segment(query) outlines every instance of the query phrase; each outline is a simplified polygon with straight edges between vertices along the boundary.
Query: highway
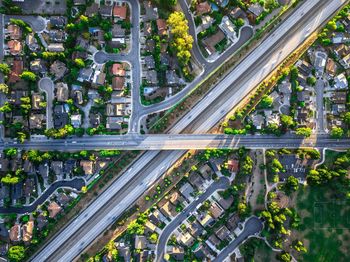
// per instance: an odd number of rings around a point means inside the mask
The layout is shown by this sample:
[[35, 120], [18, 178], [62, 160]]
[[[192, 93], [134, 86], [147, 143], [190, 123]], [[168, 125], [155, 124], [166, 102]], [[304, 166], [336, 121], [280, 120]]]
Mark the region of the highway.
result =
[[27, 150], [34, 149], [43, 151], [47, 150], [54, 151], [67, 151], [116, 149], [121, 150], [176, 150], [205, 149], [213, 148], [220, 149], [229, 149], [243, 147], [253, 149], [257, 149], [282, 148], [280, 147], [293, 148], [307, 147], [345, 149], [350, 147], [350, 138], [338, 139], [333, 139], [326, 135], [314, 135], [309, 138], [304, 138], [289, 134], [278, 137], [271, 135], [240, 135], [235, 136], [231, 135], [199, 134], [159, 134], [157, 135], [136, 135], [114, 136], [102, 136], [86, 137], [78, 139], [56, 140], [42, 139], [38, 139], [22, 144], [15, 143], [10, 141], [5, 143], [0, 143], [0, 149], [15, 147], [20, 149]]
[[[308, 0], [284, 22], [257, 48], [246, 58], [216, 87], [186, 115], [169, 132], [175, 134], [190, 128], [195, 133], [203, 133], [212, 128], [222, 117], [230, 109], [236, 105], [235, 101], [239, 101], [246, 96], [255, 85], [263, 80], [265, 76], [298, 46], [302, 43], [305, 38], [346, 2], [345, 0], [319, 1], [315, 0]], [[180, 157], [187, 151], [178, 150], [176, 151], [149, 151], [145, 153], [117, 180], [73, 221], [68, 225], [57, 235], [39, 252], [33, 256], [32, 261], [71, 261], [76, 257], [111, 224], [118, 217], [140, 197], [144, 191], [148, 188]], [[250, 71], [255, 78], [247, 82], [242, 76]], [[209, 118], [202, 115], [203, 111], [211, 116]], [[233, 93], [225, 93], [226, 89], [230, 89]], [[264, 63], [263, 67], [255, 66]], [[282, 46], [276, 43], [283, 42]], [[272, 54], [266, 57], [266, 53]], [[220, 96], [223, 92], [226, 96]], [[248, 82], [251, 86], [247, 87]]]

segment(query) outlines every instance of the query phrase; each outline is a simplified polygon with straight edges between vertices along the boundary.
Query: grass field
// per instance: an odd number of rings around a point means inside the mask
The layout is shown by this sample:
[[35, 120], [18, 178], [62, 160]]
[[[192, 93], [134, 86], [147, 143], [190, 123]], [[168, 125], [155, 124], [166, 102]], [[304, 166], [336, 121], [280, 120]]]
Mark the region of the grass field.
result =
[[308, 186], [299, 190], [297, 198], [296, 207], [298, 213], [302, 219], [301, 227], [298, 233], [298, 238], [303, 240], [307, 246], [308, 252], [298, 259], [301, 261], [310, 261], [314, 262], [321, 261], [349, 261], [350, 257], [350, 203], [341, 199], [337, 199], [335, 194], [326, 187], [312, 187]]

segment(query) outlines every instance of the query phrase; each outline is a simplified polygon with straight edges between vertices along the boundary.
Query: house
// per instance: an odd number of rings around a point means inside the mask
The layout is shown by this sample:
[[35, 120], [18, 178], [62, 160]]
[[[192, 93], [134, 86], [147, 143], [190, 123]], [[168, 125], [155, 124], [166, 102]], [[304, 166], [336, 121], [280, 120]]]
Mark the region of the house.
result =
[[107, 121], [106, 126], [106, 128], [112, 130], [120, 130], [122, 129], [122, 125], [124, 122], [124, 121], [123, 117], [115, 117], [109, 116], [108, 118], [107, 116], [106, 123]]
[[33, 52], [39, 51], [40, 49], [40, 47], [33, 33], [31, 33], [26, 36], [26, 45], [28, 46], [29, 50], [31, 50]]
[[51, 168], [54, 174], [58, 176], [62, 176], [64, 172], [63, 171], [63, 161], [52, 161], [51, 164]]
[[63, 16], [51, 16], [49, 19], [49, 24], [51, 28], [55, 28], [64, 29], [67, 22], [65, 17]]
[[27, 223], [23, 225], [22, 230], [23, 241], [27, 244], [29, 244], [32, 238], [33, 234], [34, 225], [34, 221], [32, 220], [28, 221]]
[[157, 72], [154, 70], [149, 70], [145, 72], [143, 72], [143, 80], [145, 80], [146, 81], [148, 85], [157, 85], [158, 83]]
[[19, 81], [20, 81], [20, 79], [19, 75], [22, 74], [24, 68], [23, 61], [21, 60], [14, 60], [12, 64], [11, 70], [8, 79], [8, 83], [13, 84]]
[[112, 78], [112, 86], [113, 90], [124, 90], [125, 86], [126, 86], [125, 83], [125, 77], [117, 76], [116, 76]]
[[188, 232], [181, 234], [179, 239], [180, 243], [182, 243], [184, 245], [188, 247], [192, 246], [195, 240], [193, 236]]
[[255, 19], [261, 15], [263, 13], [264, 9], [259, 3], [255, 3], [251, 5], [250, 5], [248, 9], [248, 11], [253, 17], [253, 19]]
[[331, 101], [336, 104], [342, 104], [346, 103], [347, 92], [345, 91], [337, 91], [339, 92], [334, 92], [331, 97]]
[[214, 20], [211, 16], [207, 15], [203, 15], [202, 17], [201, 15], [201, 27], [203, 31], [207, 29], [213, 24]]
[[160, 209], [160, 210], [164, 216], [169, 217], [167, 218], [172, 218], [176, 216], [177, 214], [175, 207], [169, 202], [171, 201], [166, 201], [164, 205], [160, 206], [159, 205]]
[[100, 6], [96, 3], [92, 3], [91, 5], [86, 8], [85, 15], [90, 18], [97, 15], [99, 7]]
[[326, 73], [332, 77], [334, 77], [336, 73], [337, 69], [337, 68], [336, 64], [334, 60], [330, 58], [327, 59], [326, 69]]
[[167, 70], [166, 73], [166, 81], [167, 85], [171, 86], [178, 85], [180, 81], [179, 77], [177, 75], [175, 70]]
[[221, 197], [221, 195], [218, 201], [219, 205], [225, 210], [229, 209], [231, 207], [234, 200], [232, 196], [230, 196], [227, 198]]
[[78, 104], [78, 105], [82, 105], [84, 101], [83, 98], [83, 94], [81, 90], [74, 90], [73, 93], [74, 102]]
[[54, 127], [57, 128], [61, 128], [68, 124], [69, 122], [69, 117], [67, 109], [69, 109], [68, 105], [64, 104], [66, 105], [58, 105], [54, 106]]
[[66, 33], [62, 30], [50, 30], [48, 33], [48, 34], [50, 41], [54, 42], [58, 42], [61, 43], [65, 41], [66, 39]]
[[230, 19], [226, 16], [224, 16], [222, 20], [222, 21], [219, 26], [221, 29], [232, 42], [233, 40], [233, 42], [237, 40], [237, 35], [235, 30], [235, 26]]
[[34, 110], [38, 110], [42, 108], [40, 105], [40, 103], [44, 101], [44, 97], [39, 93], [33, 93], [32, 96], [32, 109]]
[[173, 193], [169, 195], [169, 200], [172, 204], [177, 205], [185, 202], [185, 200], [180, 194], [178, 191], [174, 191]]
[[10, 40], [7, 44], [10, 54], [15, 56], [21, 54], [22, 52], [22, 43], [20, 41], [16, 40]]
[[155, 61], [152, 55], [151, 55], [144, 57], [144, 62], [147, 69], [150, 70], [155, 68]]
[[69, 96], [69, 92], [68, 85], [66, 83], [60, 82], [58, 84], [57, 82], [55, 86], [56, 92], [57, 101], [62, 102], [66, 102], [68, 100]]
[[[0, 245], [0, 256], [5, 256], [7, 255], [9, 246], [8, 243], [3, 243], [1, 244]], [[4, 262], [7, 262], [7, 260], [4, 260]]]
[[29, 125], [30, 129], [41, 129], [43, 128], [43, 124], [46, 120], [46, 116], [43, 114], [31, 114], [29, 118]]
[[216, 48], [215, 46], [221, 42], [221, 41], [225, 39], [225, 35], [221, 29], [218, 29], [216, 33], [214, 35], [207, 37], [202, 40], [202, 42], [209, 56], [216, 52]]
[[211, 244], [216, 247], [217, 246], [219, 245], [221, 241], [220, 240], [217, 236], [213, 233], [208, 239], [207, 241]]
[[90, 82], [93, 74], [93, 69], [91, 68], [82, 68], [79, 73], [78, 79], [76, 79], [80, 82]]
[[149, 220], [154, 224], [158, 225], [165, 221], [166, 221], [166, 217], [157, 209], [156, 209], [151, 213], [149, 215]]
[[226, 225], [228, 229], [232, 231], [236, 229], [238, 226], [239, 221], [240, 221], [239, 217], [236, 213], [232, 215], [227, 221]]
[[327, 59], [327, 54], [325, 52], [317, 51], [316, 51], [313, 58], [313, 63], [316, 70], [316, 76], [322, 76], [326, 65]]
[[36, 221], [37, 227], [40, 231], [41, 230], [48, 224], [48, 222], [46, 218], [43, 214], [41, 214], [37, 217]]
[[208, 213], [203, 213], [205, 214], [200, 214], [197, 218], [199, 222], [203, 227], [210, 226], [215, 222], [214, 218]]
[[212, 257], [209, 250], [208, 251], [208, 247], [204, 245], [201, 242], [201, 245], [200, 243], [194, 251], [193, 249], [193, 253], [196, 258], [200, 260], [198, 261], [206, 261], [207, 258], [211, 258]]
[[123, 65], [118, 63], [114, 63], [112, 67], [111, 68], [111, 74], [117, 76], [124, 77], [126, 74], [126, 72]]
[[70, 198], [70, 197], [66, 195], [68, 194], [63, 193], [59, 193], [57, 197], [57, 200], [62, 207], [66, 207], [69, 203], [71, 199]]
[[135, 249], [143, 250], [144, 249], [147, 247], [147, 240], [145, 236], [136, 235], [135, 238]]
[[90, 120], [90, 123], [93, 128], [94, 128], [98, 127], [101, 123], [101, 115], [99, 113], [95, 114], [91, 114], [91, 112], [89, 116]]
[[312, 72], [312, 68], [313, 69], [311, 64], [304, 60], [299, 60], [296, 64], [297, 67], [300, 73], [305, 76], [309, 76]]
[[346, 69], [349, 69], [350, 67], [350, 53], [344, 57], [339, 61], [342, 66]]
[[204, 229], [198, 221], [194, 221], [194, 222], [189, 223], [189, 227], [186, 229], [189, 230], [190, 234], [195, 237], [197, 238], [202, 235], [202, 234], [204, 231]]
[[112, 6], [102, 5], [101, 5], [99, 9], [99, 11], [100, 15], [104, 18], [108, 18], [112, 17], [113, 10]]
[[9, 237], [12, 242], [19, 242], [21, 239], [21, 228], [20, 224], [16, 224], [12, 226], [9, 231]]
[[191, 183], [191, 185], [197, 188], [197, 189], [202, 191], [205, 190], [205, 189], [203, 185], [205, 181], [204, 180], [200, 175], [196, 173], [192, 173], [188, 178], [189, 183]]
[[92, 83], [93, 81], [93, 86], [96, 87], [100, 86], [105, 85], [106, 74], [100, 71], [98, 71], [96, 70], [94, 75], [93, 78]]
[[264, 116], [260, 114], [256, 113], [254, 113], [251, 117], [252, 122], [254, 126], [255, 126], [257, 130], [261, 130], [265, 120]]
[[65, 50], [64, 45], [63, 47], [63, 43], [50, 43], [47, 48], [48, 51], [51, 52], [64, 52]]
[[228, 165], [228, 169], [231, 171], [229, 172], [237, 173], [239, 170], [239, 161], [235, 159], [230, 159], [230, 161], [229, 159], [227, 163]]
[[93, 161], [87, 160], [81, 160], [80, 162], [80, 166], [82, 167], [85, 174], [86, 175], [92, 175], [94, 172], [94, 165]]
[[173, 246], [167, 245], [166, 248], [166, 253], [170, 255], [171, 257], [177, 261], [184, 261], [185, 253], [184, 248], [180, 246]]
[[50, 218], [54, 218], [61, 212], [62, 208], [54, 201], [50, 202], [50, 203], [48, 207], [49, 216]]
[[348, 87], [348, 82], [346, 77], [344, 73], [340, 74], [334, 78], [334, 88], [337, 89], [347, 89]]
[[222, 226], [215, 231], [215, 235], [222, 241], [227, 239], [230, 235], [230, 232], [228, 228], [224, 225]]
[[209, 208], [209, 211], [214, 219], [216, 219], [220, 217], [221, 217], [221, 216], [224, 212], [223, 208], [219, 206], [219, 204], [215, 201], [214, 201]]
[[165, 20], [163, 19], [157, 19], [156, 21], [158, 33], [158, 35], [166, 35], [167, 33], [167, 25]]
[[232, 9], [230, 13], [230, 16], [234, 19], [243, 18], [245, 17], [245, 13], [240, 7], [236, 7]]
[[111, 31], [112, 35], [112, 38], [121, 38], [125, 37], [126, 32], [125, 32], [126, 30], [119, 24], [114, 24]]
[[196, 14], [197, 16], [201, 16], [203, 15], [211, 12], [211, 8], [210, 4], [206, 1], [205, 2], [199, 3], [196, 5]]
[[38, 74], [42, 74], [46, 73], [47, 69], [45, 63], [42, 59], [36, 59], [30, 62], [30, 69], [33, 73]]
[[86, 5], [86, 0], [73, 0], [73, 4], [76, 6], [81, 5]]
[[57, 60], [55, 61], [54, 61], [50, 67], [50, 73], [54, 76], [56, 80], [61, 79], [66, 73], [68, 71], [66, 65], [62, 62]]
[[194, 193], [194, 189], [193, 188], [189, 183], [185, 183], [179, 190], [182, 195], [188, 200], [191, 201], [193, 199], [192, 194]]
[[43, 164], [39, 164], [38, 168], [38, 172], [42, 177], [44, 181], [47, 180], [48, 176], [49, 168], [48, 163], [41, 163]]
[[342, 58], [349, 54], [350, 50], [350, 47], [344, 44], [339, 44], [341, 45], [336, 46], [333, 51], [334, 51], [334, 53], [339, 57], [337, 58]]
[[64, 163], [64, 165], [63, 172], [66, 174], [71, 174], [74, 169], [76, 166], [76, 160], [72, 159], [68, 159], [70, 160], [66, 160]]
[[158, 19], [158, 9], [155, 7], [153, 7], [151, 1], [147, 0], [148, 1], [144, 1], [143, 3], [145, 10], [145, 14], [143, 18], [143, 21], [146, 22]]
[[74, 114], [72, 115], [71, 116], [71, 123], [74, 128], [80, 128], [80, 127], [82, 123], [81, 118], [82, 120], [82, 118], [81, 114]]
[[[78, 46], [85, 50], [87, 50], [89, 48], [90, 44], [89, 45], [89, 40], [84, 38], [80, 36], [77, 38], [76, 45], [77, 46]], [[85, 58], [83, 57], [74, 57], [74, 59], [77, 58]]]
[[152, 26], [150, 22], [145, 22], [144, 25], [143, 33], [145, 37], [147, 37], [151, 36], [152, 32]]
[[19, 26], [14, 24], [9, 24], [5, 32], [6, 36], [7, 37], [8, 37], [12, 40], [20, 40], [22, 37], [22, 30]]
[[127, 6], [125, 5], [120, 5], [122, 6], [115, 5], [113, 9], [113, 15], [115, 23], [119, 21], [122, 21], [126, 19], [127, 15]]

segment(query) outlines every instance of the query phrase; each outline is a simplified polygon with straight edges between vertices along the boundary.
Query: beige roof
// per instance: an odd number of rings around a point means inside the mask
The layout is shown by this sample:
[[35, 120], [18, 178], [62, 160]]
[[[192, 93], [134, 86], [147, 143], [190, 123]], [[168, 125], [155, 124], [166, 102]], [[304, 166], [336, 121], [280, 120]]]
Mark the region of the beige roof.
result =
[[57, 215], [62, 209], [62, 208], [54, 201], [50, 203], [48, 207], [49, 217], [51, 218], [55, 218]]

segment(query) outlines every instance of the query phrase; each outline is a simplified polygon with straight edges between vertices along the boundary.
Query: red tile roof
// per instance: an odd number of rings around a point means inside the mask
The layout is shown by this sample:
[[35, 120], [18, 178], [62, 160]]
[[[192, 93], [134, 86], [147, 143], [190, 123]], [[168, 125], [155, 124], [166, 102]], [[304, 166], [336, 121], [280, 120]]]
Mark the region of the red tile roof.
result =
[[113, 77], [112, 82], [112, 86], [114, 90], [123, 90], [125, 85], [125, 77], [121, 77], [117, 76], [118, 77]]
[[126, 20], [127, 10], [126, 6], [115, 6], [113, 10], [113, 16], [116, 17], [117, 17], [124, 20], [125, 18]]
[[114, 63], [111, 69], [111, 73], [114, 75], [119, 76], [125, 76], [125, 71], [122, 64], [115, 63], [115, 65]]
[[13, 63], [11, 71], [9, 75], [8, 83], [14, 83], [20, 80], [19, 74], [20, 75], [23, 71], [23, 61], [21, 60], [14, 60]]

